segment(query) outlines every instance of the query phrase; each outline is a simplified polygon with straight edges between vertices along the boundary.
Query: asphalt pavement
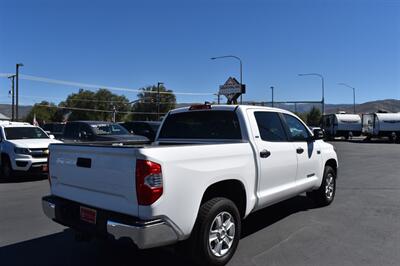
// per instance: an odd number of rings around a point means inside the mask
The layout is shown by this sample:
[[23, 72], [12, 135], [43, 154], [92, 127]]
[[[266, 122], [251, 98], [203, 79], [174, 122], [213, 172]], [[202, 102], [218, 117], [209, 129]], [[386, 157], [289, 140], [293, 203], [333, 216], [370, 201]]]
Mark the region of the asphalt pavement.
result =
[[[332, 205], [324, 208], [316, 208], [312, 202], [304, 196], [299, 196], [250, 215], [243, 223], [243, 235], [236, 254], [228, 265], [308, 265], [400, 265], [400, 144], [343, 142], [333, 142], [339, 157], [339, 174], [336, 197]], [[170, 247], [140, 251], [128, 242], [122, 241], [104, 242], [99, 240], [80, 243], [75, 242], [71, 230], [56, 224], [45, 217], [41, 209], [41, 197], [49, 193], [47, 180], [36, 178], [22, 178], [12, 180], [0, 181], [0, 265], [72, 265], [76, 266], [83, 265], [148, 265], [190, 265]]]

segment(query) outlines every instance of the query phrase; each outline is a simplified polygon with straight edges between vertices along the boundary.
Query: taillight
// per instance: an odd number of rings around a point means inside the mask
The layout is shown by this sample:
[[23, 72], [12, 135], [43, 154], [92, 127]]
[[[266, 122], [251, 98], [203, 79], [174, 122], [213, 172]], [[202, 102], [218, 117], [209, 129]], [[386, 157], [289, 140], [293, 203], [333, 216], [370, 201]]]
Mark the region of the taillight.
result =
[[141, 205], [150, 205], [154, 203], [158, 199], [159, 199], [163, 192], [163, 185], [161, 165], [151, 161], [145, 160], [137, 159], [136, 164], [136, 188], [138, 204]]

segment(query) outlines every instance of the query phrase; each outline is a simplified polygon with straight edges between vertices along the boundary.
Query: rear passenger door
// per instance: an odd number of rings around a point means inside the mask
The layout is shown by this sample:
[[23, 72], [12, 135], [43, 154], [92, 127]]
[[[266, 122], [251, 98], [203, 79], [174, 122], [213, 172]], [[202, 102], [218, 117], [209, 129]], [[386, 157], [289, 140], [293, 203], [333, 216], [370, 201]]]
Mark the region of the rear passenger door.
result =
[[299, 183], [303, 183], [305, 184], [309, 182], [312, 183], [318, 178], [321, 172], [320, 169], [321, 152], [316, 141], [313, 140], [312, 136], [309, 131], [303, 123], [297, 118], [289, 114], [283, 114], [284, 119], [286, 128], [290, 139], [296, 152], [298, 165], [297, 169], [296, 180]]
[[268, 205], [277, 201], [291, 194], [291, 188], [295, 186], [296, 177], [297, 161], [296, 153], [292, 143], [288, 141], [288, 137], [280, 116], [277, 112], [261, 111], [250, 111], [250, 122], [253, 118], [255, 121], [251, 122], [253, 131], [256, 149], [256, 155], [259, 167], [259, 175], [258, 194], [260, 206]]

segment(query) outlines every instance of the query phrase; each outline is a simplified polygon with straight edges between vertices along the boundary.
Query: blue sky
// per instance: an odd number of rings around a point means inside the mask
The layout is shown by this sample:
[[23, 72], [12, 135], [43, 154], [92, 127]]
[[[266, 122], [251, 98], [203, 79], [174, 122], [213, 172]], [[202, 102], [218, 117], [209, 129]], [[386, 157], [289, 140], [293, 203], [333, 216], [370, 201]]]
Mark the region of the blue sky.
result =
[[[169, 88], [178, 92], [215, 93], [220, 85], [231, 75], [238, 77], [239, 71], [238, 63], [232, 59], [211, 61], [210, 57], [231, 54], [241, 57], [243, 61], [243, 81], [248, 86], [244, 100], [271, 101], [269, 86], [275, 86], [275, 100], [319, 100], [321, 96], [320, 81], [317, 77], [297, 77], [298, 73], [316, 72], [324, 75], [326, 82], [326, 103], [352, 103], [352, 91], [336, 84], [342, 81], [357, 88], [357, 102], [400, 97], [400, 1], [345, 0], [327, 1], [284, 0], [278, 1], [119, 1], [49, 1], [0, 0], [0, 73], [10, 73], [15, 71], [15, 62], [25, 63], [20, 73], [55, 79], [135, 89], [162, 81]], [[20, 84], [21, 103], [30, 104], [43, 98], [56, 102], [77, 91], [77, 87], [22, 80]], [[0, 103], [7, 103], [11, 100], [7, 95], [11, 82], [0, 76]], [[212, 96], [182, 96], [177, 97], [179, 102], [212, 100]], [[134, 101], [137, 93], [123, 93]]]

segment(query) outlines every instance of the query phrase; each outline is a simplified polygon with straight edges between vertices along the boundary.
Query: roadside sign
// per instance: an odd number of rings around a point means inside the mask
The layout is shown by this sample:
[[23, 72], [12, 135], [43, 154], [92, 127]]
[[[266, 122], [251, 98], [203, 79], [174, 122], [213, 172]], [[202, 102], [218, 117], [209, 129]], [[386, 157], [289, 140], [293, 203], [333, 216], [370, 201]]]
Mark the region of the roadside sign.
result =
[[219, 88], [219, 93], [220, 95], [224, 95], [228, 100], [228, 104], [234, 103], [238, 103], [237, 102], [238, 97], [242, 94], [245, 93], [245, 85], [239, 83], [235, 78], [231, 77], [229, 77], [227, 81], [222, 85]]

